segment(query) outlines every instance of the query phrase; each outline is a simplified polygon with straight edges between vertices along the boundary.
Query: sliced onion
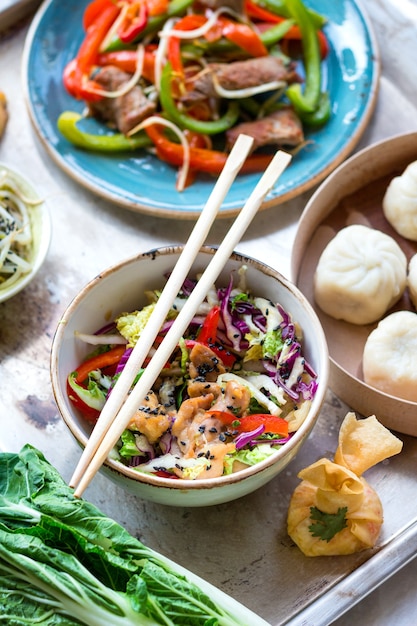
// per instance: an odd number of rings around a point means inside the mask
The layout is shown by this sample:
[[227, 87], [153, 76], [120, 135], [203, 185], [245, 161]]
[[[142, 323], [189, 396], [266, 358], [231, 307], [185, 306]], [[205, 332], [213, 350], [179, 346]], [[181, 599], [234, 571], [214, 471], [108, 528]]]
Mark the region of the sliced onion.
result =
[[195, 29], [187, 31], [175, 30], [175, 27], [171, 29], [163, 29], [159, 34], [159, 38], [177, 37], [175, 38], [186, 40], [198, 38], [203, 36], [215, 25], [220, 14], [226, 13], [238, 19], [240, 18], [237, 13], [227, 7], [220, 7], [215, 11], [214, 11], [203, 25]]
[[214, 88], [218, 96], [227, 99], [241, 99], [274, 90], [281, 89], [287, 86], [286, 81], [273, 81], [259, 85], [240, 89], [230, 90], [221, 86], [217, 76], [213, 73], [212, 75]]
[[82, 341], [89, 344], [94, 345], [104, 345], [127, 344], [126, 339], [119, 334], [109, 335], [104, 334], [100, 335], [83, 333], [75, 330], [75, 336]]
[[131, 136], [150, 125], [157, 124], [165, 126], [171, 129], [179, 138], [184, 151], [183, 158], [183, 163], [179, 172], [177, 187], [179, 191], [183, 191], [185, 187], [185, 183], [190, 166], [190, 147], [186, 137], [179, 127], [172, 122], [161, 117], [155, 116], [150, 116], [128, 132], [128, 136]]
[[165, 32], [172, 30], [172, 26], [175, 22], [175, 18], [170, 18], [172, 19], [167, 20], [162, 30], [159, 34], [160, 38], [159, 42], [158, 47], [155, 54], [155, 65], [154, 69], [155, 77], [155, 86], [159, 94], [160, 89], [160, 85], [162, 72], [162, 69], [166, 62], [167, 56], [168, 38], [163, 36]]

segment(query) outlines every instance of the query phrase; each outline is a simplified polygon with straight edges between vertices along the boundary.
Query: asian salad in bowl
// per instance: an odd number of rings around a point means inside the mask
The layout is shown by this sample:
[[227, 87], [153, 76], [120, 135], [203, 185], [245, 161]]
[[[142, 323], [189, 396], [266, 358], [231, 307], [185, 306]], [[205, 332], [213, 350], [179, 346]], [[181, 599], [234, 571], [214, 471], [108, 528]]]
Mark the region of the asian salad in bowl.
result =
[[[291, 460], [315, 423], [326, 390], [328, 360], [326, 342], [317, 318], [296, 288], [273, 269], [249, 258], [233, 254], [215, 285], [210, 290], [148, 393], [135, 411], [106, 464], [136, 482], [187, 492], [201, 489], [209, 498], [232, 499], [258, 487], [273, 476]], [[135, 345], [147, 324], [169, 273], [181, 248], [163, 248], [127, 261], [99, 275], [71, 303], [59, 324], [52, 347], [51, 372], [55, 398], [65, 421], [79, 442], [84, 445]], [[175, 299], [148, 355], [150, 359], [194, 288], [213, 250], [203, 247], [192, 270]], [[217, 495], [215, 486], [238, 486], [237, 495]], [[132, 385], [140, 378], [143, 368]]]
[[148, 149], [160, 159], [178, 169], [177, 190], [181, 191], [191, 184], [201, 172], [217, 175], [221, 172], [229, 151], [241, 132], [254, 137], [254, 151], [243, 166], [243, 172], [264, 171], [278, 145], [297, 151], [305, 144], [304, 129], [325, 125], [331, 115], [331, 105], [320, 65], [329, 51], [323, 28], [327, 18], [305, 6], [301, 0], [150, 0], [94, 0], [86, 6], [83, 17], [83, 39], [77, 53], [63, 69], [63, 83], [68, 95], [86, 103], [86, 116], [95, 118], [114, 131], [97, 134], [85, 131], [79, 123], [85, 115], [73, 110], [62, 111], [57, 123], [60, 134], [80, 149], [109, 153]]

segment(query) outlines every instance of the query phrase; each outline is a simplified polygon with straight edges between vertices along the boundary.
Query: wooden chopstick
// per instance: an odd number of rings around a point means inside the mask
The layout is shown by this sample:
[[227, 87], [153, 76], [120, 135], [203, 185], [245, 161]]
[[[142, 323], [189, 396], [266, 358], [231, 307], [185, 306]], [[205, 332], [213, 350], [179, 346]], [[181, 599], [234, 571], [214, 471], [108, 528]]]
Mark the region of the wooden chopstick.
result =
[[141, 335], [108, 399], [90, 436], [69, 484], [74, 487], [78, 484], [96, 450], [128, 394], [133, 381], [141, 367], [153, 344], [154, 340], [165, 320], [173, 301], [177, 295], [189, 271], [197, 253], [202, 246], [224, 200], [234, 180], [242, 166], [253, 144], [253, 138], [246, 135], [241, 134], [234, 145], [200, 216], [194, 227], [154, 309], [147, 323], [146, 332]]
[[174, 350], [178, 342], [178, 338], [182, 336], [209, 290], [216, 280], [259, 208], [262, 202], [290, 161], [292, 156], [280, 150], [274, 157], [237, 217], [235, 221], [190, 295], [185, 306], [181, 310], [165, 337], [142, 374], [139, 380], [110, 424], [82, 477], [74, 493], [78, 498], [82, 495], [129, 423], [133, 415], [142, 402], [154, 383], [165, 363]]

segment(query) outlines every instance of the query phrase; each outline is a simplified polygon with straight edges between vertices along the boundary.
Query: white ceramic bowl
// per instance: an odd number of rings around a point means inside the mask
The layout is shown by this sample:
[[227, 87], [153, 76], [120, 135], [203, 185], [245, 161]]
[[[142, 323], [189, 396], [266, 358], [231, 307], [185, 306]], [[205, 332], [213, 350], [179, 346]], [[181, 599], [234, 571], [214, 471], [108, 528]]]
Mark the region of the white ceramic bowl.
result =
[[[259, 488], [279, 473], [294, 457], [308, 436], [316, 421], [326, 392], [328, 377], [328, 357], [327, 346], [321, 326], [313, 309], [298, 289], [274, 270], [252, 259], [234, 254], [227, 263], [216, 285], [227, 285], [231, 270], [239, 268], [244, 262], [248, 267], [248, 283], [253, 293], [280, 303], [302, 327], [304, 335], [304, 352], [318, 374], [319, 387], [306, 420], [290, 441], [278, 451], [275, 456], [248, 469], [218, 478], [198, 480], [174, 480], [140, 473], [113, 460], [107, 460], [102, 468], [109, 478], [125, 489], [142, 498], [163, 504], [189, 507], [212, 505], [234, 500]], [[67, 426], [81, 446], [85, 446], [91, 427], [77, 412], [68, 400], [66, 392], [66, 382], [68, 374], [75, 369], [88, 350], [74, 336], [75, 331], [92, 333], [113, 319], [120, 312], [134, 310], [145, 303], [143, 294], [146, 289], [154, 289], [164, 285], [163, 275], [173, 268], [181, 252], [181, 247], [168, 247], [151, 251], [125, 261], [106, 270], [89, 283], [70, 304], [59, 324], [53, 341], [51, 359], [51, 374], [53, 390], [58, 407]], [[205, 269], [215, 251], [210, 248], [202, 248], [189, 275], [194, 276]]]
[[32, 265], [32, 269], [9, 286], [2, 289], [0, 287], [0, 302], [6, 301], [17, 294], [29, 284], [38, 272], [46, 257], [49, 248], [51, 236], [51, 222], [49, 212], [46, 205], [42, 200], [30, 181], [19, 172], [0, 162], [0, 183], [2, 174], [4, 171], [12, 177], [22, 195], [37, 204], [28, 205], [28, 212], [30, 219], [33, 238], [33, 243], [29, 260]]
[[[378, 323], [359, 326], [335, 319], [323, 313], [315, 303], [313, 281], [314, 273], [321, 254], [327, 244], [339, 230], [348, 225], [359, 223], [381, 230], [395, 239], [409, 259], [417, 252], [417, 243], [399, 236], [383, 216], [382, 200], [389, 182], [393, 177], [401, 174], [407, 165], [417, 159], [417, 131], [399, 135], [379, 142], [358, 152], [335, 170], [317, 190], [308, 202], [298, 226], [293, 248], [291, 274], [294, 281], [313, 306], [320, 319], [326, 334], [330, 357], [330, 370], [329, 387], [354, 410], [365, 416], [374, 414], [386, 427], [408, 435], [417, 436], [417, 403], [392, 396], [367, 385], [363, 380], [362, 361], [363, 350], [368, 336]], [[400, 309], [413, 309], [406, 291], [403, 297], [388, 313]]]

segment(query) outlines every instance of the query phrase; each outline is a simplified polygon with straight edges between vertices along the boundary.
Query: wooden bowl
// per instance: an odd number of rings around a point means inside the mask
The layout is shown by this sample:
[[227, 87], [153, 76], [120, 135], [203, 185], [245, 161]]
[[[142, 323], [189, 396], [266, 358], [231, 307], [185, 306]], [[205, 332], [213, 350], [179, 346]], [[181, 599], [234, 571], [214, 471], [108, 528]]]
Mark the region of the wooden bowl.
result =
[[[378, 323], [359, 326], [335, 319], [323, 313], [314, 300], [313, 276], [320, 256], [327, 244], [340, 229], [352, 224], [363, 224], [378, 229], [391, 236], [397, 241], [409, 260], [417, 251], [417, 243], [402, 237], [392, 228], [383, 215], [382, 200], [390, 180], [402, 173], [407, 165], [417, 159], [417, 131], [396, 136], [379, 142], [357, 153], [336, 169], [316, 191], [305, 208], [296, 233], [291, 262], [292, 279], [314, 308], [324, 329], [329, 347], [330, 363], [329, 387], [354, 410], [365, 416], [374, 414], [386, 427], [408, 435], [417, 436], [417, 403], [401, 399], [382, 392], [366, 384], [363, 379], [362, 362], [363, 349], [368, 336]], [[385, 315], [401, 309], [414, 310], [406, 290], [401, 300]]]

